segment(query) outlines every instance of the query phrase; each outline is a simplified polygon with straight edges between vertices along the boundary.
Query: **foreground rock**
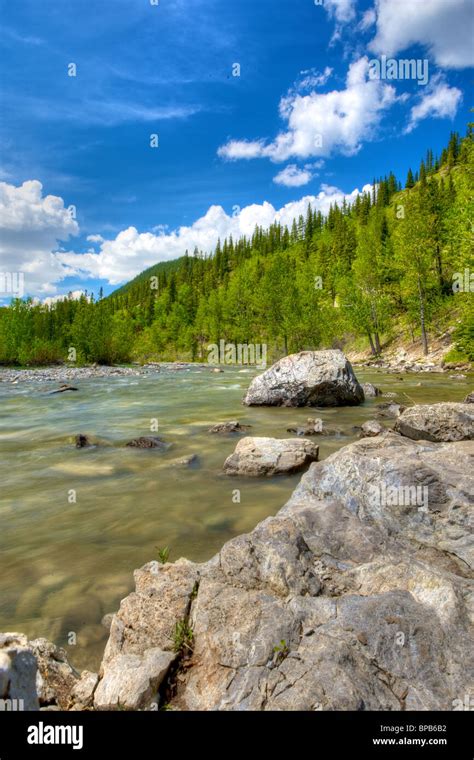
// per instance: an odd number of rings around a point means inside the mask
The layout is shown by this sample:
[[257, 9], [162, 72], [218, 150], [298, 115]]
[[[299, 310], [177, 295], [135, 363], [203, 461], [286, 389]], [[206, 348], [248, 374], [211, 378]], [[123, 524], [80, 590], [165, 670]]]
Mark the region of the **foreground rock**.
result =
[[244, 403], [248, 405], [297, 406], [332, 406], [360, 404], [364, 399], [364, 393], [356, 378], [349, 361], [340, 350], [327, 350], [325, 351], [306, 351], [285, 357], [253, 380], [244, 399]]
[[85, 672], [80, 676], [68, 662], [65, 651], [43, 638], [30, 641], [22, 633], [0, 633], [0, 698], [7, 700], [22, 700], [16, 709], [32, 710], [47, 709], [85, 709], [92, 705], [92, 694], [98, 679], [97, 675]]
[[464, 403], [456, 403], [448, 402], [429, 405], [418, 405], [408, 408], [401, 414], [396, 423], [395, 429], [403, 435], [414, 440], [423, 440], [439, 442], [470, 440], [474, 437], [474, 412]]
[[312, 442], [306, 440], [247, 437], [238, 442], [233, 454], [228, 457], [224, 464], [224, 471], [226, 475], [259, 476], [271, 476], [285, 473], [290, 474], [300, 471], [318, 458], [319, 447]]
[[[135, 573], [136, 591], [125, 598], [113, 620], [95, 695], [96, 706], [118, 707], [125, 692], [146, 710], [165, 703], [179, 710], [452, 710], [462, 696], [473, 692], [471, 632], [473, 548], [468, 521], [472, 505], [472, 442], [446, 443], [415, 442], [392, 432], [373, 439], [361, 439], [310, 467], [285, 507], [274, 517], [267, 518], [250, 533], [230, 540], [212, 560], [201, 565], [183, 560], [173, 564], [149, 563]], [[188, 626], [191, 655], [186, 658], [173, 646], [181, 626]], [[152, 658], [167, 655], [171, 664], [165, 676]], [[120, 675], [120, 656], [139, 658]]]
[[249, 430], [252, 426], [243, 424], [236, 420], [218, 423], [212, 427], [208, 430], [209, 433], [218, 434], [240, 433]]

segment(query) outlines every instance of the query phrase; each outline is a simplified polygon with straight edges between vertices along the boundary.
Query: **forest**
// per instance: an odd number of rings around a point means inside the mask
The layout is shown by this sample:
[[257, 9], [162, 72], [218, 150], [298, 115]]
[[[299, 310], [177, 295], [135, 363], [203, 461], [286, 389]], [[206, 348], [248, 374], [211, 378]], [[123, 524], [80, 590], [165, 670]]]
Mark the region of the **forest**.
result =
[[420, 340], [425, 354], [429, 351], [430, 336], [453, 327], [454, 345], [448, 358], [453, 361], [474, 360], [474, 317], [472, 301], [474, 282], [472, 173], [474, 165], [473, 124], [464, 138], [453, 132], [439, 158], [429, 149], [416, 171], [409, 170], [403, 186], [393, 173], [374, 181], [371, 191], [359, 195], [352, 204], [333, 205], [326, 216], [308, 206], [306, 214], [294, 220], [290, 229], [275, 222], [268, 230], [257, 227], [251, 238], [220, 240], [213, 252], [185, 251], [180, 259], [152, 267], [107, 297], [86, 293], [78, 300], [68, 297], [52, 306], [18, 298], [0, 309], [0, 364], [14, 366], [34, 366], [73, 361], [79, 364], [95, 362], [105, 364], [157, 360], [206, 360], [208, 343], [266, 344], [270, 360], [304, 349], [356, 346], [369, 349], [375, 357], [394, 336], [406, 335], [407, 341]]

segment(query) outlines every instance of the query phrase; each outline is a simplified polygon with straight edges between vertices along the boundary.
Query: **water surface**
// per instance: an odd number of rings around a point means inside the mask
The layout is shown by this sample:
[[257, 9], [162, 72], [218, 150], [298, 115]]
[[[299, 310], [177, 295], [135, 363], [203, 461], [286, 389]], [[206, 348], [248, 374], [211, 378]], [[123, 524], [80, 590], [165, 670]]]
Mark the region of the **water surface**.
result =
[[[300, 476], [259, 479], [228, 478], [221, 473], [224, 460], [233, 450], [239, 437], [208, 434], [208, 428], [217, 422], [234, 419], [253, 426], [249, 434], [288, 438], [287, 428], [314, 416], [322, 417], [327, 427], [341, 429], [342, 435], [318, 437], [321, 460], [358, 436], [351, 428], [373, 417], [376, 400], [369, 399], [363, 406], [326, 409], [246, 408], [240, 402], [255, 371], [228, 367], [221, 375], [199, 367], [186, 370], [165, 370], [150, 376], [114, 377], [75, 381], [78, 393], [46, 394], [57, 382], [0, 383], [1, 490], [0, 495], [0, 630], [22, 631], [32, 638], [44, 636], [65, 647], [75, 667], [97, 669], [108, 632], [100, 623], [103, 615], [117, 609], [120, 601], [133, 587], [132, 570], [157, 557], [158, 548], [169, 546], [171, 561], [183, 556], [200, 561], [209, 559], [229, 538], [252, 529], [262, 519], [277, 512], [291, 494]], [[452, 380], [446, 375], [404, 375], [358, 372], [360, 382], [371, 381], [386, 391], [399, 393], [399, 401], [425, 403], [446, 400], [462, 400], [471, 389], [471, 380]], [[160, 436], [173, 445], [166, 453], [125, 448], [124, 444], [133, 437], [151, 434], [150, 425], [157, 418]], [[74, 436], [81, 432], [102, 439], [102, 447], [76, 450]], [[196, 467], [174, 467], [171, 460], [193, 453], [200, 457]], [[70, 632], [76, 635], [76, 645], [67, 643]], [[234, 489], [240, 489], [240, 503], [235, 502]]]

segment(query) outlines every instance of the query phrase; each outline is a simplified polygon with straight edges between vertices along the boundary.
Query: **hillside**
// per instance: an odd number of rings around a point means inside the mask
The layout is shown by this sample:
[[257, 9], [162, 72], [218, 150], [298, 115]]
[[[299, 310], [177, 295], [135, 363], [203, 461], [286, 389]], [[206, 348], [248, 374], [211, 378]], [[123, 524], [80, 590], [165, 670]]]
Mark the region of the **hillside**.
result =
[[427, 356], [432, 338], [447, 332], [453, 336], [454, 347], [447, 358], [457, 362], [474, 359], [474, 323], [470, 272], [474, 270], [471, 222], [473, 217], [472, 180], [474, 153], [471, 125], [465, 138], [453, 133], [439, 159], [429, 150], [416, 171], [409, 170], [404, 186], [393, 174], [375, 181], [372, 192], [360, 195], [352, 205], [332, 206], [327, 217], [308, 206], [306, 215], [294, 220], [290, 229], [275, 222], [267, 231], [257, 227], [251, 238], [220, 240], [211, 256], [198, 252], [152, 266], [102, 301], [68, 300], [51, 307], [16, 300], [0, 317], [0, 362], [7, 364], [41, 364], [67, 360], [69, 347], [75, 347], [77, 362], [116, 362], [177, 359], [206, 359], [208, 343], [266, 344], [269, 360], [301, 349], [337, 346], [377, 356], [395, 339], [420, 344], [421, 354]]

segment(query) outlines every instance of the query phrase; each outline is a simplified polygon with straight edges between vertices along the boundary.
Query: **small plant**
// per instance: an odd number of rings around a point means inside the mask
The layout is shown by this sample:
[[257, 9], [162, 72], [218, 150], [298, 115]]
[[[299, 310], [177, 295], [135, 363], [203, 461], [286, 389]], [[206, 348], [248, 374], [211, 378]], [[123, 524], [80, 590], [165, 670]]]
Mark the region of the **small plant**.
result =
[[194, 637], [193, 631], [187, 620], [184, 619], [176, 623], [173, 635], [173, 648], [175, 652], [183, 654], [192, 652]]
[[156, 547], [158, 550], [158, 559], [161, 564], [165, 564], [168, 560], [170, 552], [169, 547], [167, 546], [163, 548], [160, 548]]
[[275, 652], [274, 659], [276, 664], [280, 664], [288, 655], [290, 651], [286, 641], [282, 639], [279, 645], [275, 645], [273, 648], [274, 654]]

